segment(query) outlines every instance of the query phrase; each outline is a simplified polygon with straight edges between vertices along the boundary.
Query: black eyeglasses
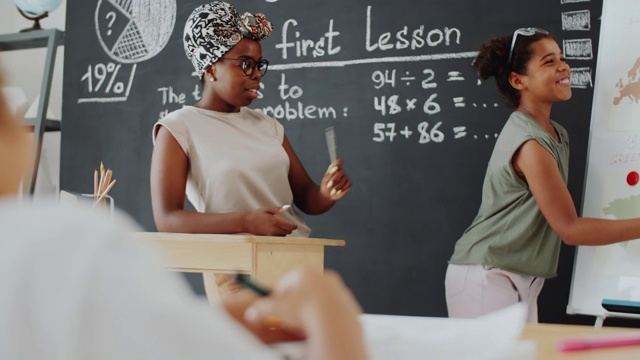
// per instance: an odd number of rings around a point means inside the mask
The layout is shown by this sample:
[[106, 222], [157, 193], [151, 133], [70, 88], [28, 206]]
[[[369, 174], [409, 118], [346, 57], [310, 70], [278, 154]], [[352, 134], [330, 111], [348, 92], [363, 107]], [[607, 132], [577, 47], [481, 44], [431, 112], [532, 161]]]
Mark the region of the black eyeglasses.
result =
[[269, 62], [265, 59], [256, 62], [253, 58], [227, 58], [223, 57], [218, 60], [233, 60], [242, 61], [242, 67], [243, 73], [247, 76], [252, 76], [257, 68], [262, 77], [266, 74], [268, 68]]
[[511, 66], [513, 54], [514, 49], [518, 35], [528, 36], [532, 36], [537, 33], [544, 34], [549, 34], [549, 32], [543, 29], [535, 27], [531, 27], [527, 28], [520, 28], [514, 31], [510, 48], [508, 60], [508, 65]]

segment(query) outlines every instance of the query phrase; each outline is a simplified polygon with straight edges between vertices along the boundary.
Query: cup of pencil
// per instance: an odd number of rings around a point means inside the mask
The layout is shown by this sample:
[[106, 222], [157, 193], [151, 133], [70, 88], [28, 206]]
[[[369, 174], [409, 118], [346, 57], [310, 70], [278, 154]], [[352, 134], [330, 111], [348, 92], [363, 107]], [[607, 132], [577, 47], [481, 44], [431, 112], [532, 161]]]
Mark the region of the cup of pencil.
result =
[[105, 172], [105, 168], [102, 162], [101, 162], [99, 170], [94, 170], [94, 181], [93, 204], [94, 207], [99, 204], [106, 207], [106, 199], [111, 198], [108, 194], [115, 184], [116, 180], [112, 178], [112, 170], [108, 169]]

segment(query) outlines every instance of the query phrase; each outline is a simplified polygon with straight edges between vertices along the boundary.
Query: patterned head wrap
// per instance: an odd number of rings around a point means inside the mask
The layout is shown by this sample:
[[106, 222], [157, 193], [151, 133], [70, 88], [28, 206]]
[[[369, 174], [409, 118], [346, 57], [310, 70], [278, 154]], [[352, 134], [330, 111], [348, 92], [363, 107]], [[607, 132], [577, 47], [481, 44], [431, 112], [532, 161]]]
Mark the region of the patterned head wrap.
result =
[[185, 25], [184, 34], [184, 47], [187, 56], [194, 66], [200, 78], [204, 75], [205, 70], [218, 60], [244, 37], [259, 41], [270, 35], [273, 28], [272, 24], [260, 13], [253, 15], [247, 12], [241, 18], [234, 6], [222, 1], [214, 1], [214, 2], [197, 7], [189, 17]]

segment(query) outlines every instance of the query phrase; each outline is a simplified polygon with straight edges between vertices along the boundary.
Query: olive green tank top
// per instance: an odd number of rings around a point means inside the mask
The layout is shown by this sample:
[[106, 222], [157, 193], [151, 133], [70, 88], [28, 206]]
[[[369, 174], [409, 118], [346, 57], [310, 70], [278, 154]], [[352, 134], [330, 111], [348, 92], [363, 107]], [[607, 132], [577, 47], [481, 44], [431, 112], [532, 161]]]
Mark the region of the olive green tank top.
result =
[[481, 205], [478, 213], [471, 225], [457, 242], [450, 264], [477, 264], [493, 266], [509, 271], [532, 276], [548, 278], [556, 275], [561, 242], [557, 234], [553, 231], [540, 210], [527, 183], [518, 176], [512, 165], [512, 159], [516, 151], [528, 140], [535, 140], [553, 155], [556, 160], [561, 175], [566, 185], [568, 176], [569, 148], [568, 134], [562, 126], [555, 122], [551, 122], [559, 136], [559, 143], [526, 113], [517, 111], [512, 113], [499, 136], [490, 159], [484, 180]]

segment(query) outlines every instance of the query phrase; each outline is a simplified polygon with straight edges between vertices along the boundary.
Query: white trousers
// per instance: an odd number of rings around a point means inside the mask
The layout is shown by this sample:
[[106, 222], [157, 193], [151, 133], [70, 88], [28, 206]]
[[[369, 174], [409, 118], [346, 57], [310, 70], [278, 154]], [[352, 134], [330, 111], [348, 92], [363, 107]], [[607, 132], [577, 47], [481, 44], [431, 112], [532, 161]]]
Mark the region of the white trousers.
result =
[[519, 302], [525, 302], [528, 306], [528, 312], [527, 323], [538, 323], [537, 299], [544, 282], [544, 278], [517, 274], [491, 266], [475, 265], [461, 265], [449, 264], [446, 273], [445, 283], [446, 299], [449, 317], [460, 318], [475, 318], [498, 310]]

